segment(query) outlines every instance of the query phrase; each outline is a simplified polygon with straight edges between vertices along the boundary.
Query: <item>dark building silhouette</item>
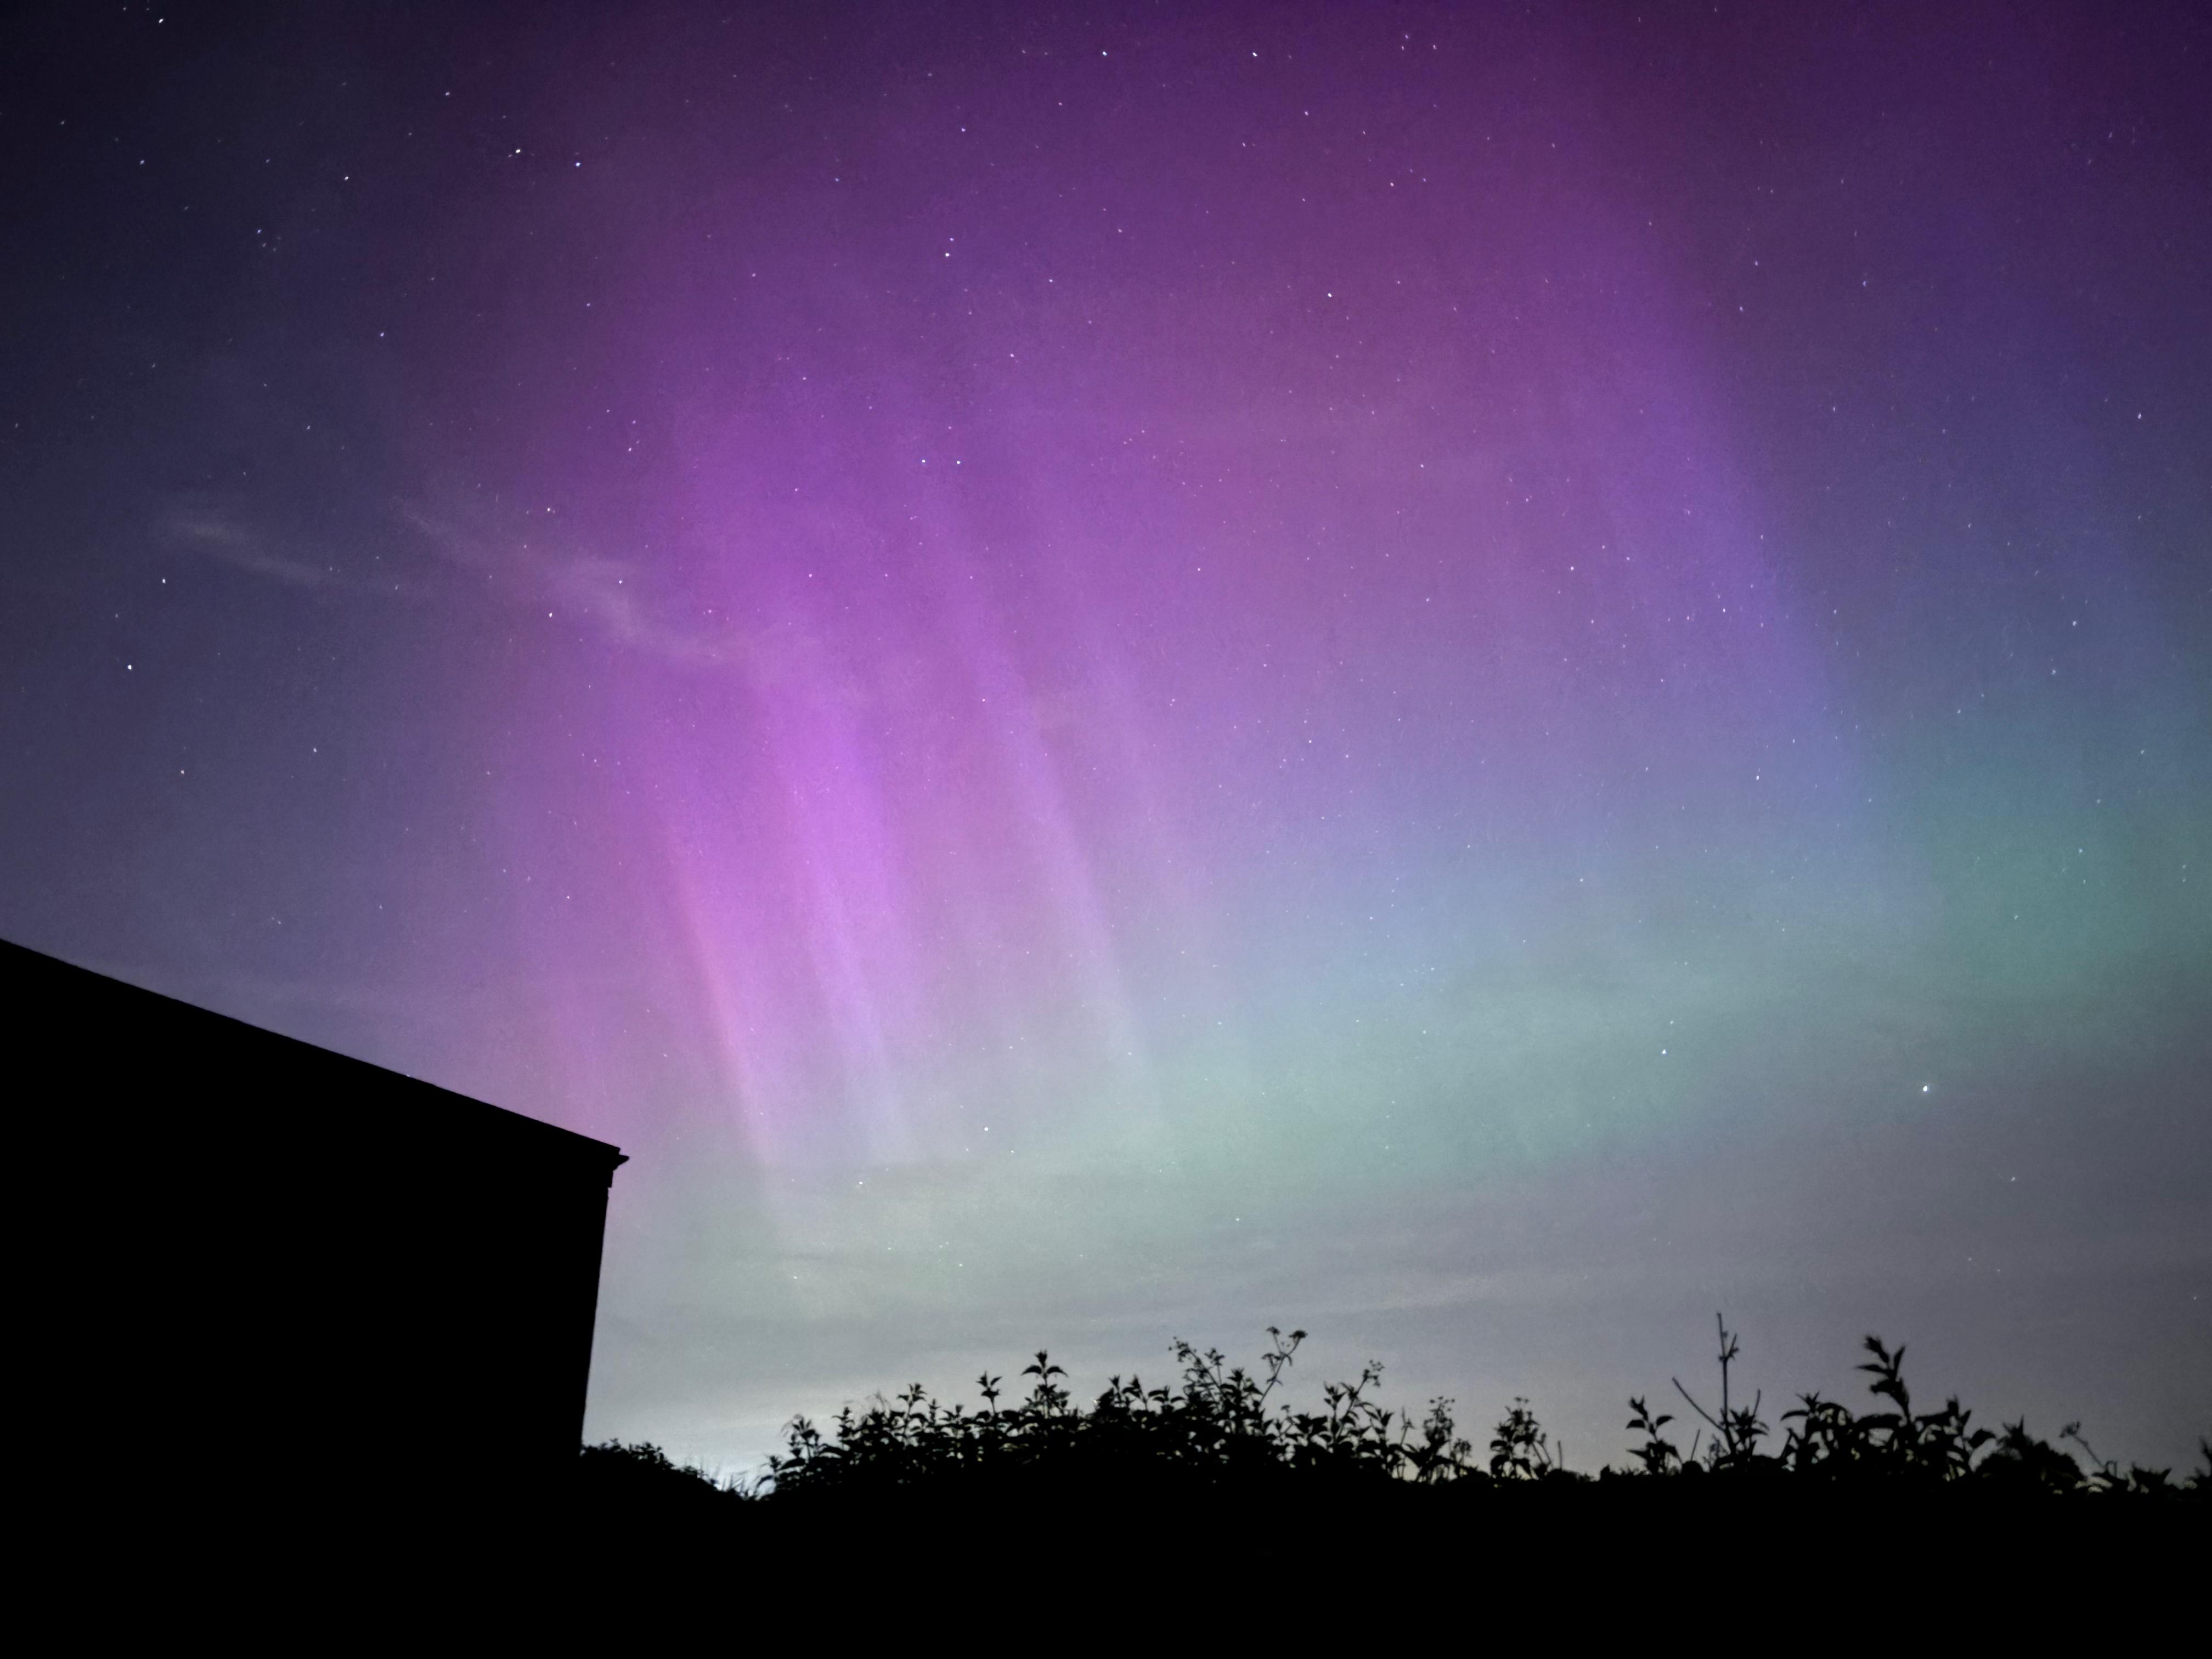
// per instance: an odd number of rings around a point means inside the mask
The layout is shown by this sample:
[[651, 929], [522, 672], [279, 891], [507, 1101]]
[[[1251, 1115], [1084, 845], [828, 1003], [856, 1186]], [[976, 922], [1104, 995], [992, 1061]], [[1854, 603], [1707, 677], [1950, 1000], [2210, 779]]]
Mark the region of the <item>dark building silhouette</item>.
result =
[[581, 1437], [608, 1188], [623, 1156], [615, 1147], [0, 942], [0, 1092], [15, 1150], [16, 1285], [17, 1412], [41, 1461], [74, 1458], [144, 1490], [279, 1492], [307, 1480], [319, 1493], [352, 1492], [368, 1513], [379, 1495], [447, 1496], [458, 1476], [520, 1491], [573, 1464]]

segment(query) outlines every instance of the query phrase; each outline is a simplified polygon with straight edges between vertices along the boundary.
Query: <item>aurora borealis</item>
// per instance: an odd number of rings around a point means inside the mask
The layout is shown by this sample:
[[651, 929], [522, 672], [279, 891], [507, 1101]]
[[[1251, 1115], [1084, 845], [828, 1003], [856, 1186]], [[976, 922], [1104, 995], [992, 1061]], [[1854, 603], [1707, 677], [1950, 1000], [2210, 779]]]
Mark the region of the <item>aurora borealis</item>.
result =
[[1525, 1393], [1584, 1468], [1620, 1454], [1625, 1397], [1705, 1370], [1712, 1310], [1725, 1308], [1759, 1386], [1844, 1392], [1863, 1331], [1911, 1343], [1922, 1389], [2170, 1463], [2212, 1425], [2212, 22], [2189, 7], [950, 6], [45, 9], [9, 70], [4, 552], [0, 583], [0, 935], [620, 1144], [588, 1426], [738, 1468], [791, 1416], [918, 1378], [948, 1392], [1045, 1344], [1085, 1388], [1163, 1366], [1172, 1336], [1248, 1352], [1267, 1323], [1309, 1328], [1305, 1382], [1381, 1358], [1394, 1401], [1453, 1394], [1471, 1421]]

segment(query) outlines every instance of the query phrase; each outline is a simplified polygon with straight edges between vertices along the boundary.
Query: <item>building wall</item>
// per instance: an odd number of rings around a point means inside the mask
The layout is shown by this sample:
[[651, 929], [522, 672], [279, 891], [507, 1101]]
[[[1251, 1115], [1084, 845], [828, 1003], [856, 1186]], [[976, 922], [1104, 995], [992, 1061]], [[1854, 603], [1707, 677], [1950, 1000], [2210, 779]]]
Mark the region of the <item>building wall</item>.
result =
[[214, 1486], [313, 1481], [383, 1492], [480, 1477], [526, 1485], [573, 1462], [580, 1437], [608, 1187], [621, 1155], [611, 1146], [0, 943], [0, 1073], [17, 1152], [20, 1285], [14, 1305], [16, 1350], [36, 1357], [15, 1425], [58, 1460], [78, 1455]]

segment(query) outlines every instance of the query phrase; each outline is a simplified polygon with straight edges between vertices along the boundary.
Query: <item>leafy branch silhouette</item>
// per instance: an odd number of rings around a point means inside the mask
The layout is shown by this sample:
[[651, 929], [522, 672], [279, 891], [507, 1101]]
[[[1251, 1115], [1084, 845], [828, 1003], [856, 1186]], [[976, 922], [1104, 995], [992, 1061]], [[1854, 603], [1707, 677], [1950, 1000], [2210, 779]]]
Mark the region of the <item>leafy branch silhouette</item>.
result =
[[1792, 1488], [1896, 1492], [1968, 1485], [2018, 1498], [2212, 1502], [2212, 1439], [2198, 1443], [2204, 1464], [2178, 1482], [2170, 1470], [2121, 1466], [2098, 1455], [2073, 1422], [2057, 1437], [2079, 1448], [2087, 1463], [2014, 1421], [1996, 1431], [1976, 1427], [1957, 1398], [1917, 1413], [1903, 1370], [1906, 1350], [1867, 1335], [1861, 1364], [1877, 1408], [1862, 1413], [1811, 1392], [1783, 1414], [1784, 1443], [1769, 1454], [1761, 1390], [1738, 1405], [1733, 1381], [1741, 1341], [1717, 1314], [1718, 1409], [1710, 1411], [1678, 1377], [1673, 1383], [1701, 1425], [1686, 1455], [1662, 1432], [1677, 1419], [1630, 1397], [1628, 1463], [1589, 1474], [1571, 1470], [1527, 1398], [1516, 1396], [1495, 1426], [1483, 1460], [1457, 1427], [1450, 1398], [1433, 1398], [1420, 1420], [1378, 1402], [1382, 1366], [1370, 1361], [1355, 1381], [1323, 1383], [1318, 1409], [1300, 1409], [1280, 1397], [1306, 1332], [1271, 1327], [1256, 1368], [1233, 1365], [1219, 1350], [1175, 1341], [1176, 1382], [1161, 1387], [1115, 1375], [1087, 1407], [1075, 1399], [1065, 1370], [1041, 1349], [1019, 1374], [1030, 1382], [1026, 1398], [1008, 1399], [1001, 1376], [980, 1376], [981, 1408], [939, 1403], [921, 1383], [839, 1411], [827, 1431], [803, 1416], [787, 1425], [782, 1449], [751, 1481], [724, 1481], [671, 1462], [659, 1446], [610, 1442], [585, 1449], [586, 1466], [603, 1486], [635, 1492], [690, 1489], [756, 1501], [972, 1488], [1006, 1480], [1055, 1481], [1078, 1491], [1154, 1479], [1220, 1486], [1288, 1482], [1285, 1490], [1664, 1486], [1788, 1480]]

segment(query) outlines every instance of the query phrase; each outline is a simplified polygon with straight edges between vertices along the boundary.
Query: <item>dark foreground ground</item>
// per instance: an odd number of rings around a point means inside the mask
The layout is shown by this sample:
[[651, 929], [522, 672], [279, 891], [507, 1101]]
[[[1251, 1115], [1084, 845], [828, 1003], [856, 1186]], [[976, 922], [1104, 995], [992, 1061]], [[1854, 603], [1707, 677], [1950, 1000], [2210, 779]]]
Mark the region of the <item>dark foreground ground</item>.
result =
[[2202, 1596], [2212, 1508], [2202, 1497], [2007, 1493], [1962, 1484], [1911, 1490], [1737, 1482], [1722, 1476], [1368, 1485], [1290, 1476], [1246, 1480], [1056, 1476], [1036, 1470], [882, 1491], [742, 1498], [676, 1470], [586, 1458], [572, 1480], [535, 1488], [463, 1480], [428, 1462], [343, 1493], [266, 1487], [258, 1500], [205, 1506], [183, 1491], [41, 1529], [21, 1605], [64, 1605], [81, 1630], [225, 1636], [258, 1645], [529, 1641], [631, 1653], [698, 1639], [840, 1647], [859, 1639], [1064, 1649], [1184, 1640], [1202, 1628], [1261, 1644], [1426, 1647], [1509, 1628], [1551, 1637], [1613, 1631], [1742, 1648], [1863, 1646], [2079, 1631], [2110, 1640], [2144, 1640]]
[[943, 1478], [893, 1490], [822, 1491], [745, 1499], [678, 1472], [588, 1459], [557, 1513], [574, 1547], [679, 1553], [859, 1547], [887, 1561], [955, 1563], [1032, 1557], [1151, 1563], [1153, 1570], [1194, 1574], [1259, 1563], [1320, 1595], [1346, 1589], [1372, 1571], [1443, 1570], [1452, 1577], [1589, 1573], [1594, 1595], [1627, 1595], [1643, 1565], [1692, 1555], [1724, 1578], [1793, 1577], [1815, 1593], [1835, 1595], [1883, 1579], [1899, 1587], [1965, 1571], [2001, 1574], [2022, 1591], [2055, 1591], [2071, 1572], [2140, 1580], [2159, 1560], [2212, 1556], [2212, 1495], [2201, 1488], [2156, 1495], [2003, 1491], [1990, 1484], [1833, 1483], [1709, 1474], [1385, 1484], [1286, 1473], [1239, 1480], [1015, 1471], [994, 1478]]

